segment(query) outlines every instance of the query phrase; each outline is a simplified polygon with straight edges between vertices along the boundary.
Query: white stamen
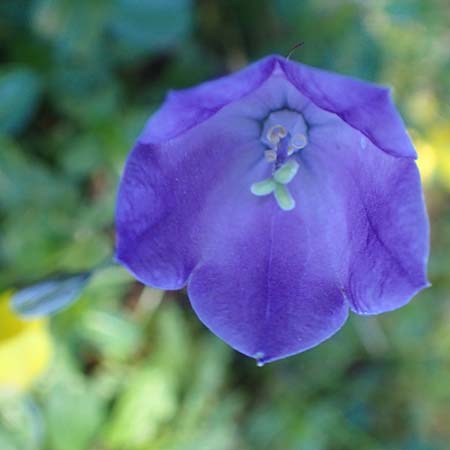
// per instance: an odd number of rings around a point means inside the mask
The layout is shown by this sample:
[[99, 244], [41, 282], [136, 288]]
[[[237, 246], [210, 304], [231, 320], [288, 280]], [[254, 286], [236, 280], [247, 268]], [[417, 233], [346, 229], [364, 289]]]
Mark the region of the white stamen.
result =
[[270, 149], [272, 150], [265, 150], [264, 153], [265, 158], [267, 162], [272, 162], [276, 161], [277, 157], [277, 153], [276, 150]]
[[290, 145], [296, 149], [300, 149], [304, 148], [307, 144], [308, 143], [307, 138], [304, 134], [300, 133], [297, 134], [296, 134], [291, 138]]
[[273, 125], [269, 130], [267, 134], [267, 137], [268, 141], [274, 145], [277, 145], [281, 139], [287, 136], [287, 131], [285, 127], [281, 125]]

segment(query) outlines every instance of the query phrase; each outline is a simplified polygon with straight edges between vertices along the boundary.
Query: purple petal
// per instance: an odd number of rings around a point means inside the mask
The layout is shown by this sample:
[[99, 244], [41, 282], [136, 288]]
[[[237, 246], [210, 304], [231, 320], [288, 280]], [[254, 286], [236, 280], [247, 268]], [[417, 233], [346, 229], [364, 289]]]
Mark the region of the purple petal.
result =
[[406, 303], [419, 291], [428, 285], [426, 274], [426, 264], [428, 256], [429, 238], [428, 222], [421, 187], [420, 179], [415, 162], [407, 158], [397, 158], [380, 151], [359, 133], [348, 127], [339, 127], [335, 121], [310, 130], [311, 145], [302, 157], [304, 164], [313, 167], [320, 176], [320, 182], [328, 187], [328, 202], [340, 216], [329, 216], [328, 221], [339, 220], [343, 225], [336, 237], [335, 247], [339, 247], [339, 258], [338, 265], [343, 287], [352, 308], [355, 312], [363, 314], [375, 314], [398, 308]]
[[386, 88], [349, 77], [329, 72], [284, 59], [280, 57], [278, 60], [286, 74], [286, 78], [317, 106], [322, 109], [336, 114], [347, 123], [358, 130], [366, 136], [378, 147], [387, 153], [397, 156], [415, 158], [417, 154], [407, 133], [404, 124], [391, 99], [390, 90]]
[[289, 212], [281, 211], [272, 198], [255, 198], [245, 188], [245, 181], [235, 186], [235, 194], [225, 198], [220, 192], [215, 193], [222, 201], [221, 209], [209, 220], [211, 235], [205, 246], [203, 257], [189, 279], [188, 292], [193, 308], [205, 325], [234, 348], [247, 355], [254, 357], [263, 363], [284, 357], [307, 349], [318, 344], [336, 332], [346, 320], [348, 309], [333, 265], [334, 259], [330, 253], [325, 235], [328, 231], [328, 223], [322, 219], [327, 210], [315, 207], [321, 196], [321, 189], [310, 183], [314, 178], [306, 176], [299, 182], [296, 191], [299, 208]]
[[[222, 198], [211, 203], [212, 193], [222, 185], [229, 189], [243, 170], [246, 174], [249, 166], [260, 160], [263, 154], [263, 147], [260, 141], [260, 119], [269, 113], [271, 107], [281, 107], [285, 101], [285, 93], [283, 87], [286, 83], [281, 73], [245, 98], [224, 107], [206, 121], [201, 121], [178, 136], [157, 144], [139, 141], [128, 159], [120, 186], [116, 210], [117, 246], [116, 253], [117, 259], [132, 271], [137, 278], [144, 283], [164, 289], [178, 289], [184, 286], [189, 275], [201, 257], [204, 236], [210, 234], [208, 222], [221, 208]], [[260, 173], [253, 176], [242, 189], [249, 194], [251, 184], [268, 173]], [[305, 98], [298, 98], [291, 92], [291, 102], [303, 106]], [[266, 65], [261, 62], [258, 66], [260, 74], [265, 73]], [[203, 224], [199, 218], [203, 211], [207, 212]], [[183, 115], [176, 117], [183, 123]], [[224, 191], [224, 198], [230, 195]]]
[[238, 100], [259, 87], [272, 73], [276, 60], [272, 57], [267, 57], [233, 74], [211, 81], [203, 83], [195, 87], [178, 91], [171, 91], [163, 105], [151, 118], [146, 125], [140, 137], [141, 141], [145, 142], [158, 143], [166, 141], [183, 133], [209, 118], [231, 102]]
[[[257, 159], [260, 154], [259, 148], [255, 151], [254, 137], [259, 133], [257, 123], [223, 114], [171, 140], [160, 144], [138, 143], [128, 159], [119, 192], [116, 210], [117, 243], [116, 256], [119, 261], [131, 270], [141, 282], [163, 289], [179, 289], [185, 285], [188, 277], [201, 255], [203, 234], [208, 233], [208, 223], [199, 224], [199, 218], [216, 186], [229, 186], [240, 171]], [[220, 201], [207, 212], [212, 215], [220, 206]], [[234, 128], [234, 132], [223, 126], [224, 119], [228, 126]]]

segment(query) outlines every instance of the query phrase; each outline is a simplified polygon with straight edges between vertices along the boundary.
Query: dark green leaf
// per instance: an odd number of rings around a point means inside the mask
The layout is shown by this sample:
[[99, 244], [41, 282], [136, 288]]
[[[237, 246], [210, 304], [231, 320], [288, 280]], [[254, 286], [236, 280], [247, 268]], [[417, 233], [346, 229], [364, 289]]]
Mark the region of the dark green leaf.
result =
[[28, 69], [20, 67], [13, 67], [0, 72], [0, 133], [15, 133], [19, 132], [26, 126], [28, 121], [32, 116], [36, 108], [39, 97], [40, 85], [37, 75]]

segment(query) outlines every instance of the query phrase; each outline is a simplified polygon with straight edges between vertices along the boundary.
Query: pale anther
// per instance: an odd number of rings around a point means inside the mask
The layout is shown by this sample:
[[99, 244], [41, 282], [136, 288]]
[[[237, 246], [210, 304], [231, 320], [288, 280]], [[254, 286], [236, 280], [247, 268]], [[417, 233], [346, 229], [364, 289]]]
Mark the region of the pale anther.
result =
[[287, 131], [285, 127], [281, 125], [273, 125], [269, 130], [267, 134], [267, 137], [268, 141], [274, 145], [277, 145], [281, 139], [287, 136]]
[[272, 150], [265, 150], [264, 153], [265, 158], [267, 162], [275, 162], [277, 158], [277, 154], [276, 150], [270, 149]]
[[301, 133], [298, 133], [293, 136], [290, 141], [290, 145], [296, 149], [300, 149], [304, 148], [307, 144], [307, 139], [305, 135]]

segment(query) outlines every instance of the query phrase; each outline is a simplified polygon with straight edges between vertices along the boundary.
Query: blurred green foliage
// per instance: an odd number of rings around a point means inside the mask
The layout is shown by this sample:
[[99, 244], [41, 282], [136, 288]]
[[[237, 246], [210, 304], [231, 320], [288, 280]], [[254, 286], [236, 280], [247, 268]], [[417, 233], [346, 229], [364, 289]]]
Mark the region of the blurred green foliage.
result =
[[0, 11], [0, 289], [31, 282], [56, 271], [87, 270], [110, 255], [114, 244], [113, 219], [116, 186], [127, 154], [149, 114], [158, 107], [168, 89], [184, 87], [224, 74], [270, 52], [286, 54], [297, 41], [306, 42], [292, 57], [306, 63], [394, 86], [396, 100], [417, 144], [433, 231], [430, 276], [433, 286], [403, 309], [377, 318], [353, 317], [339, 334], [314, 350], [258, 369], [252, 361], [230, 350], [198, 323], [183, 293], [165, 293], [143, 288], [119, 267], [99, 272], [78, 303], [51, 319], [51, 331], [56, 348], [50, 371], [25, 395], [2, 394], [0, 405], [0, 449], [5, 450], [247, 450], [256, 449], [305, 450], [442, 450], [450, 448], [450, 158], [450, 5], [447, 0], [304, 0], [1, 0]]

